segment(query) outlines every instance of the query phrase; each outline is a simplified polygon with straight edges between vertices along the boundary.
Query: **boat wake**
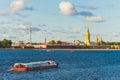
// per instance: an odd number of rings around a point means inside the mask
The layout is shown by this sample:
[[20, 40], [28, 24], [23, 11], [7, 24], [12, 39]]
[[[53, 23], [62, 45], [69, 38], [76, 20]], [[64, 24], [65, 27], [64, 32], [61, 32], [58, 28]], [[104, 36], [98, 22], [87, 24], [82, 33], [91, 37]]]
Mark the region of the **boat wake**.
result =
[[2, 73], [11, 72], [13, 70], [3, 70], [5, 71], [0, 71]]
[[13, 71], [9, 69], [10, 70], [6, 70], [6, 72]]

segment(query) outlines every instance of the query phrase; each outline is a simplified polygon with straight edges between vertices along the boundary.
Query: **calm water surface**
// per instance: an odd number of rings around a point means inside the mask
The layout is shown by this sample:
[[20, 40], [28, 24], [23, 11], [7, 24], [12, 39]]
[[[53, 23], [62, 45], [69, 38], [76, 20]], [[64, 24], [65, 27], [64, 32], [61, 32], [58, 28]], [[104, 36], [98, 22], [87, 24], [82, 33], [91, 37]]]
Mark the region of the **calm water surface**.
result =
[[[82, 51], [80, 50], [72, 52], [69, 50], [60, 50], [49, 52], [48, 52], [45, 50], [0, 50], [0, 80], [120, 80], [120, 51], [99, 51], [100, 50], [96, 51]], [[59, 68], [53, 69], [42, 70], [34, 71], [21, 72], [17, 71], [8, 71], [14, 63], [19, 62], [29, 62], [40, 61], [42, 60], [54, 60], [59, 64]]]

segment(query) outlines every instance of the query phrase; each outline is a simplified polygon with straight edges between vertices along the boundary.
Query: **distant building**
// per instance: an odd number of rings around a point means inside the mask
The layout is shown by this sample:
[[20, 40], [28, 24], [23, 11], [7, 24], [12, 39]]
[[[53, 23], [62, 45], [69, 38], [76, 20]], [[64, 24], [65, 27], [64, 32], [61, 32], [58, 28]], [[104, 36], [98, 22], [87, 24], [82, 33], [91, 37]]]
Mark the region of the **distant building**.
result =
[[45, 36], [44, 42], [45, 46], [47, 44], [47, 40]]
[[41, 44], [35, 44], [32, 46], [36, 49], [46, 49], [47, 47], [47, 45], [43, 44], [39, 45]]
[[26, 43], [24, 47], [25, 48], [30, 48], [39, 49], [43, 49], [47, 48], [47, 45], [45, 44], [31, 43]]
[[81, 41], [77, 40], [74, 40], [73, 43], [75, 45], [80, 45]]
[[86, 45], [90, 45], [90, 36], [89, 27], [88, 22], [86, 28], [87, 26], [87, 32], [86, 32], [84, 44]]
[[95, 41], [95, 42], [97, 45], [99, 41], [98, 36], [96, 36]]
[[83, 46], [84, 46], [84, 42], [80, 42], [80, 45]]
[[104, 44], [104, 42], [101, 36], [99, 40], [98, 36], [96, 36], [95, 41], [96, 44], [100, 43], [98, 44]]
[[64, 45], [68, 45], [69, 43], [65, 41], [62, 41], [61, 44]]
[[11, 46], [13, 48], [23, 48], [21, 47], [25, 46], [24, 42], [20, 41], [15, 41], [17, 42], [13, 42]]

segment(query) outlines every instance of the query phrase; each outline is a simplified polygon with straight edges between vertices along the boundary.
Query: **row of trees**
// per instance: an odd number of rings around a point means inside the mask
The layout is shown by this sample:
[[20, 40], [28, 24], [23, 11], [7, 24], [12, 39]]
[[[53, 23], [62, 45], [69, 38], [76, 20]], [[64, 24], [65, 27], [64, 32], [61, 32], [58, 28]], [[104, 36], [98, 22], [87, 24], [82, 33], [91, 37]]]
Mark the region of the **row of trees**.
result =
[[47, 43], [49, 44], [62, 44], [62, 41], [58, 40], [59, 41], [52, 40]]
[[105, 45], [120, 45], [120, 42], [105, 42]]
[[0, 41], [0, 48], [10, 48], [12, 43], [12, 41], [11, 40], [3, 39], [4, 40]]

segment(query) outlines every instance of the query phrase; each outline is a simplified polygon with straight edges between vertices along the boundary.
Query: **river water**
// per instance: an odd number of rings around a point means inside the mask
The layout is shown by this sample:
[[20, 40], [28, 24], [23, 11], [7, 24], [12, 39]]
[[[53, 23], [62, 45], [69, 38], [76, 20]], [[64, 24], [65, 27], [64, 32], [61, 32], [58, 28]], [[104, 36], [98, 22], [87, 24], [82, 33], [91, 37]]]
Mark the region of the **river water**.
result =
[[[43, 50], [0, 50], [0, 80], [120, 80], [120, 51], [118, 50], [79, 50], [74, 51], [68, 50], [56, 50], [48, 52], [49, 51]], [[19, 62], [30, 62], [41, 61], [43, 60], [54, 60], [59, 64], [59, 68], [48, 69], [44, 70], [30, 71], [25, 72], [13, 71], [9, 71], [13, 64]]]

